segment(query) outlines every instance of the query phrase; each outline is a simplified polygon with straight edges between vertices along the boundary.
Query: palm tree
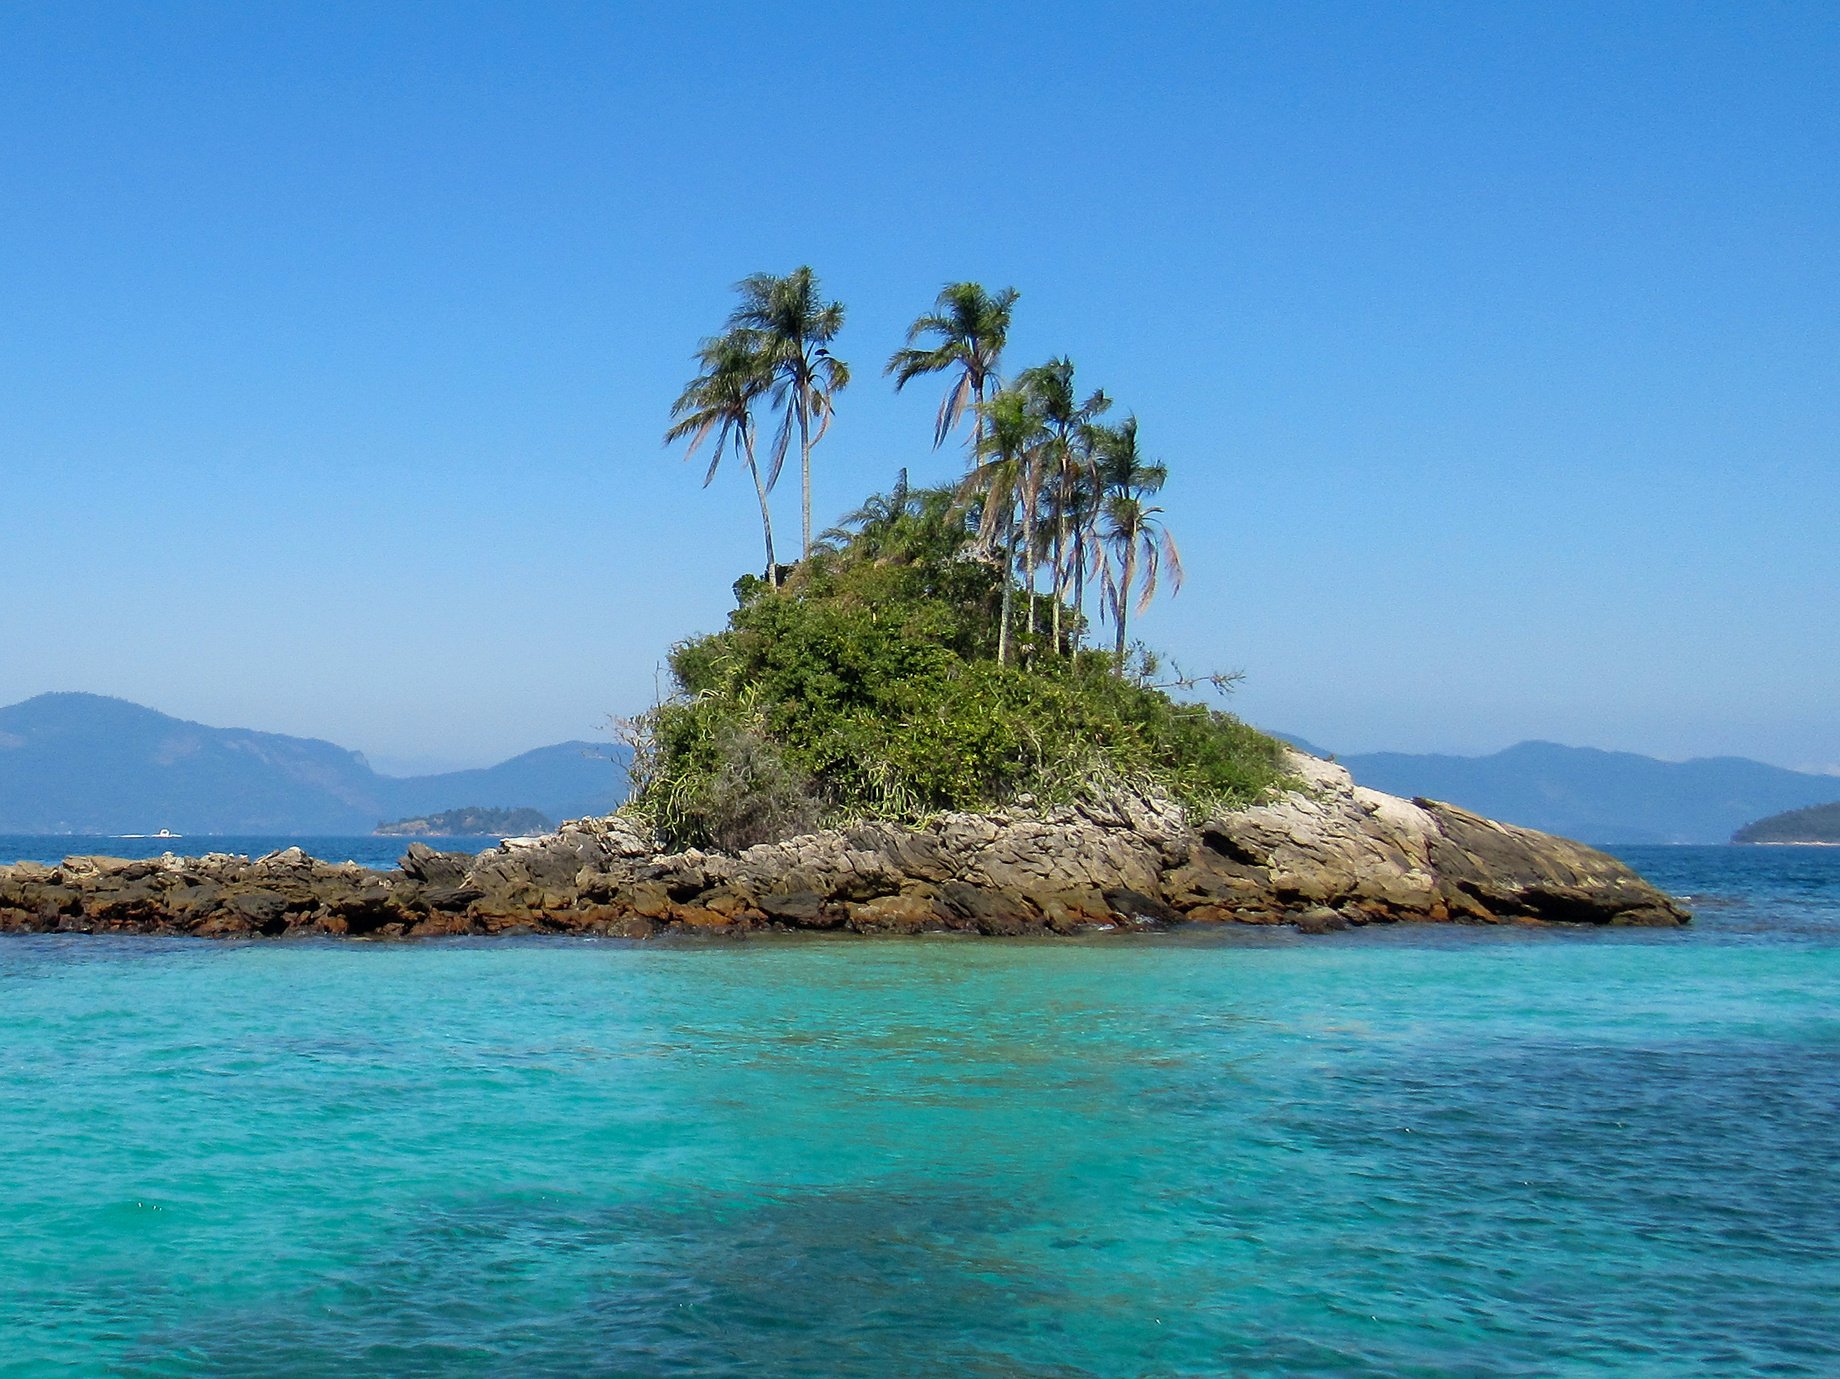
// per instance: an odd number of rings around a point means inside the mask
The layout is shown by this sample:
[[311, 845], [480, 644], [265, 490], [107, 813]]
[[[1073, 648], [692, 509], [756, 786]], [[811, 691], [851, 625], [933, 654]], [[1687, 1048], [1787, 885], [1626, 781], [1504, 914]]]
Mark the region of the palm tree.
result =
[[823, 301], [818, 281], [809, 266], [802, 266], [785, 276], [757, 272], [736, 285], [742, 299], [730, 316], [731, 329], [742, 333], [764, 357], [773, 379], [773, 401], [784, 413], [774, 444], [769, 486], [776, 480], [788, 452], [795, 426], [799, 437], [802, 489], [802, 556], [809, 557], [812, 548], [810, 451], [827, 429], [834, 410], [834, 397], [849, 383], [849, 368], [828, 348], [845, 320], [843, 304]]
[[965, 502], [954, 487], [911, 488], [906, 468], [899, 470], [893, 490], [887, 494], [873, 494], [819, 537], [818, 545], [876, 562], [951, 564], [964, 549], [969, 538]]
[[[979, 449], [980, 461], [960, 484], [960, 496], [980, 502], [979, 544], [985, 551], [1000, 550], [1001, 592], [999, 608], [998, 662], [1007, 662], [1018, 535], [1022, 535], [1032, 573], [1033, 518], [1036, 499], [1033, 477], [1041, 433], [1040, 421], [1027, 396], [1017, 389], [1001, 389], [982, 406], [984, 425]], [[1018, 532], [1017, 514], [1022, 516], [1023, 530]]]
[[[1078, 490], [1083, 475], [1090, 470], [1091, 456], [1085, 443], [1095, 419], [1111, 407], [1111, 400], [1099, 389], [1081, 403], [1074, 389], [1074, 364], [1064, 355], [1024, 371], [1016, 380], [1040, 417], [1045, 433], [1036, 485], [1045, 497], [1043, 521], [1048, 537], [1046, 552], [1052, 576], [1053, 607], [1051, 611], [1053, 646], [1060, 648], [1062, 607], [1071, 578], [1070, 546], [1085, 544], [1072, 538], [1071, 524], [1078, 505]], [[1033, 607], [1031, 603], [1031, 632], [1033, 628]]]
[[[1094, 461], [1095, 428], [1089, 427], [1083, 430], [1079, 445], [1080, 461], [1077, 475], [1065, 500], [1064, 516], [1066, 543], [1063, 552], [1063, 563], [1066, 570], [1066, 602], [1077, 614], [1084, 611], [1088, 573], [1097, 544], [1097, 523], [1103, 496]], [[1077, 622], [1069, 635], [1069, 651], [1079, 644], [1080, 628]]]
[[911, 490], [907, 468], [898, 469], [894, 486], [888, 494], [873, 493], [859, 506], [841, 517], [836, 524], [819, 534], [818, 546], [835, 551], [853, 544], [872, 558], [882, 555], [902, 519], [909, 515]]
[[1139, 449], [1137, 420], [1133, 415], [1116, 427], [1097, 427], [1096, 454], [1102, 495], [1099, 508], [1098, 545], [1093, 557], [1104, 579], [1105, 599], [1116, 621], [1115, 653], [1117, 673], [1124, 675], [1127, 619], [1137, 590], [1135, 614], [1142, 615], [1157, 591], [1160, 580], [1166, 573], [1172, 595], [1181, 588], [1183, 573], [1177, 546], [1160, 519], [1165, 510], [1144, 501], [1162, 488], [1167, 476], [1166, 465], [1146, 460]]
[[686, 460], [694, 456], [701, 445], [713, 438], [712, 456], [703, 482], [705, 487], [713, 480], [725, 451], [731, 447], [742, 457], [756, 489], [763, 523], [767, 577], [772, 587], [778, 587], [778, 572], [767, 493], [771, 482], [764, 482], [757, 461], [753, 407], [773, 385], [773, 377], [763, 356], [746, 335], [732, 333], [703, 342], [697, 355], [701, 368], [672, 406], [671, 415], [677, 419], [664, 435], [666, 445], [687, 439]]
[[[1018, 292], [1010, 287], [992, 295], [973, 281], [946, 284], [938, 294], [933, 311], [916, 319], [907, 331], [907, 346], [893, 353], [884, 372], [893, 375], [897, 392], [916, 377], [956, 370], [958, 375], [942, 400], [936, 419], [934, 444], [937, 449], [969, 410], [973, 420], [972, 463], [976, 463], [981, 451], [984, 423], [983, 409], [988, 390], [1000, 385], [998, 370]], [[934, 343], [922, 349], [917, 342], [930, 336]]]

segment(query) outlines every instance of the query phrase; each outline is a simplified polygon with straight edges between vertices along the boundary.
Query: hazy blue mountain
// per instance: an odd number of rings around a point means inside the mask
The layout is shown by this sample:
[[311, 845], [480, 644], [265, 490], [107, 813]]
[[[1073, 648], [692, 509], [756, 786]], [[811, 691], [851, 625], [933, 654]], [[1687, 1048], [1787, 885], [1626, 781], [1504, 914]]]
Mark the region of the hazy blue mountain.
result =
[[1725, 843], [1743, 825], [1764, 816], [1840, 798], [1840, 778], [1793, 771], [1738, 757], [1702, 758], [1675, 764], [1639, 755], [1533, 741], [1482, 757], [1381, 753], [1337, 757], [1361, 784], [1390, 793], [1433, 797], [1497, 819], [1595, 843]]
[[129, 702], [90, 694], [45, 694], [0, 710], [0, 833], [151, 833], [163, 828], [184, 834], [366, 834], [383, 821], [463, 807], [533, 808], [555, 819], [607, 812], [625, 796], [625, 777], [609, 748], [578, 742], [537, 749], [491, 768], [396, 779], [377, 774], [359, 754], [324, 741], [190, 723]]
[[[0, 833], [116, 833], [367, 834], [381, 822], [473, 806], [534, 809], [556, 820], [610, 811], [625, 796], [623, 753], [610, 745], [573, 742], [541, 748], [488, 768], [405, 778], [381, 776], [357, 753], [323, 741], [191, 723], [121, 700], [86, 694], [47, 694], [0, 710]], [[1436, 797], [1496, 818], [1598, 843], [1722, 843], [1743, 825], [1766, 816], [1840, 799], [1840, 778], [1791, 771], [1742, 758], [1714, 758], [1672, 763], [1628, 753], [1529, 742], [1483, 757], [1381, 753], [1340, 757], [1360, 783], [1393, 793]], [[1322, 752], [1300, 738], [1286, 738], [1307, 750]]]

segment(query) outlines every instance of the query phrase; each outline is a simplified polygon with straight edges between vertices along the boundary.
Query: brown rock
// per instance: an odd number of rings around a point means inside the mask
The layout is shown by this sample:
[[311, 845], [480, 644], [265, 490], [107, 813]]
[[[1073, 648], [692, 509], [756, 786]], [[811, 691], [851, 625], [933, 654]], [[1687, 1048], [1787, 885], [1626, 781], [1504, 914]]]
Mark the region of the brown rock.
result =
[[1295, 917], [1295, 925], [1299, 932], [1307, 934], [1320, 934], [1347, 929], [1349, 924], [1346, 918], [1335, 910], [1322, 906], [1315, 906], [1305, 910]]
[[1115, 924], [1164, 924], [1185, 918], [1203, 922], [1294, 923], [1309, 931], [1395, 920], [1544, 921], [1602, 924], [1678, 924], [1686, 913], [1614, 859], [1578, 844], [1495, 823], [1433, 800], [1408, 801], [1356, 787], [1342, 768], [1295, 753], [1288, 763], [1303, 787], [1266, 803], [1192, 824], [1169, 802], [1124, 795], [1050, 809], [942, 815], [912, 827], [876, 823], [751, 847], [740, 853], [661, 852], [641, 827], [622, 817], [572, 822], [546, 838], [508, 841], [476, 857], [412, 845], [391, 873], [322, 862], [292, 848], [254, 860], [217, 853], [190, 859], [69, 858], [54, 869], [30, 863], [0, 868], [0, 929], [161, 932], [235, 935], [322, 932], [362, 937], [528, 931], [650, 934], [662, 925], [737, 933], [765, 925], [883, 932], [951, 928], [990, 934], [1061, 932]]
[[780, 894], [761, 895], [756, 902], [758, 906], [771, 920], [796, 925], [815, 923], [824, 908], [824, 898], [815, 891], [807, 889]]
[[915, 894], [896, 894], [880, 896], [848, 906], [847, 928], [864, 933], [884, 932], [916, 933], [943, 928], [947, 917], [936, 902], [924, 896]]

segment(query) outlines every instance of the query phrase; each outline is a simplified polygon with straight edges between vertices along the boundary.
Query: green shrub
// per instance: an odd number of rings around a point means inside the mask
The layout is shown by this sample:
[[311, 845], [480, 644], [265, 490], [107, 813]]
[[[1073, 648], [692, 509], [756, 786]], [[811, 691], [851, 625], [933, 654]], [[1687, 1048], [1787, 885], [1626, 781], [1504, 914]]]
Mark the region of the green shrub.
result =
[[868, 817], [916, 819], [934, 811], [987, 809], [1026, 794], [1048, 803], [1128, 782], [1159, 786], [1196, 810], [1251, 801], [1279, 783], [1282, 748], [1231, 716], [1185, 703], [1118, 674], [1111, 655], [1092, 650], [1060, 655], [1038, 646], [1023, 666], [997, 663], [995, 626], [1001, 577], [989, 563], [968, 557], [963, 522], [948, 515], [901, 541], [900, 530], [861, 536], [796, 568], [779, 591], [751, 577], [737, 585], [738, 604], [725, 630], [679, 643], [668, 657], [676, 693], [641, 719], [633, 804], [671, 843], [735, 848], [831, 823]]

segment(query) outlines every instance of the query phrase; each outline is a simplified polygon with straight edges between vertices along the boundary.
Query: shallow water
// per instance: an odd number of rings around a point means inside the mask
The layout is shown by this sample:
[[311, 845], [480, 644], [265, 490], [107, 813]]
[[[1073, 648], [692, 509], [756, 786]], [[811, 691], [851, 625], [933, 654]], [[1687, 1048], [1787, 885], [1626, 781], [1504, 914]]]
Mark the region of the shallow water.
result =
[[1840, 1370], [1840, 1119], [1840, 852], [1657, 848], [1628, 854], [1655, 880], [1694, 895], [1701, 920], [1686, 933], [1401, 928], [1308, 939], [1262, 931], [1048, 941], [455, 942], [403, 946], [30, 937], [0, 942], [0, 1374], [171, 1376], [959, 1375], [1512, 1376], [1831, 1375]]

